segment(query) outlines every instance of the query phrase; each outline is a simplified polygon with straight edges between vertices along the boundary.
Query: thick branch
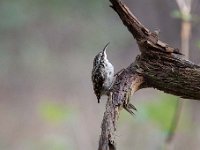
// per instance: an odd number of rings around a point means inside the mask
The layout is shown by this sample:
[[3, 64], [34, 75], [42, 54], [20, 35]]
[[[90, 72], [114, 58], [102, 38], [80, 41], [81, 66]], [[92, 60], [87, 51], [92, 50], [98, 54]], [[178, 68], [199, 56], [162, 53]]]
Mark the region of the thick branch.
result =
[[145, 28], [143, 26], [130, 11], [121, 1], [115, 0], [110, 0], [110, 1], [113, 5], [111, 6], [118, 14], [123, 22], [126, 27], [127, 25], [128, 30], [131, 32], [135, 39], [141, 39], [145, 37], [145, 34], [149, 34], [149, 31]]
[[175, 54], [179, 53], [177, 49], [172, 47], [158, 39], [158, 35], [152, 33], [138, 21], [138, 20], [122, 2], [118, 0], [109, 0], [112, 4], [112, 8], [117, 12], [124, 24], [128, 28], [131, 33], [136, 39], [141, 52], [142, 53], [138, 62], [139, 63], [135, 65], [139, 68], [140, 75], [143, 76], [147, 86], [150, 87], [156, 88], [165, 92], [185, 98], [196, 99], [200, 100], [200, 66], [194, 64], [184, 59], [179, 57]]
[[[116, 77], [116, 81], [113, 86], [112, 91], [108, 99], [106, 106], [106, 110], [103, 117], [102, 126], [101, 125], [102, 130], [99, 142], [99, 146], [98, 150], [115, 150], [116, 148], [116, 144], [115, 139], [117, 122], [119, 115], [119, 111], [120, 111], [122, 107], [126, 107], [130, 112], [132, 107], [127, 107], [124, 105], [128, 105], [127, 101], [131, 94], [135, 93], [141, 86], [143, 82], [143, 77], [139, 76], [134, 70], [135, 73], [132, 72], [133, 70], [132, 66], [129, 66], [128, 68], [124, 70], [121, 74]], [[128, 95], [126, 94], [129, 93]]]
[[179, 58], [174, 56], [174, 57], [153, 51], [142, 54], [142, 55], [138, 60], [139, 72], [141, 72], [141, 75], [144, 76], [146, 84], [150, 87], [156, 88], [165, 92], [185, 98], [191, 99], [200, 100], [200, 67], [188, 61]]
[[118, 107], [115, 106], [112, 102], [112, 92], [108, 98], [108, 100], [106, 106], [106, 110], [104, 114], [104, 117], [102, 123], [102, 127], [101, 125], [102, 131], [101, 136], [99, 142], [99, 146], [98, 150], [115, 150], [116, 148], [115, 139], [116, 123], [118, 116]]
[[108, 99], [106, 107], [106, 111], [104, 114], [104, 118], [102, 122], [102, 130], [99, 143], [99, 150], [115, 150], [116, 146], [115, 139], [116, 125], [119, 114], [119, 112], [122, 107], [132, 114], [132, 110], [135, 109], [133, 105], [129, 103], [129, 99], [132, 94], [138, 90], [145, 87], [151, 87], [156, 88], [165, 92], [185, 98], [200, 100], [200, 66], [196, 65], [191, 62], [179, 57], [179, 53], [178, 49], [174, 48], [163, 42], [159, 39], [157, 34], [151, 32], [141, 24], [138, 20], [122, 2], [118, 0], [109, 0], [112, 4], [112, 8], [117, 12], [125, 26], [126, 26], [136, 40], [142, 54], [137, 57], [135, 62], [121, 72], [121, 74], [117, 75], [115, 82], [111, 90], [111, 94]]

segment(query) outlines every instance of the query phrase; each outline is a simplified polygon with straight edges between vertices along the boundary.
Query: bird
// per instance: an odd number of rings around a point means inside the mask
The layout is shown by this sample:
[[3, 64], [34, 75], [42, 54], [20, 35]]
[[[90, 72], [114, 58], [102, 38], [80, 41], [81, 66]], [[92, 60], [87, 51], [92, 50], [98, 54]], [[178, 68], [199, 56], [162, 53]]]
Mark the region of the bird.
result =
[[100, 103], [100, 99], [102, 95], [108, 95], [109, 93], [109, 91], [113, 84], [114, 76], [114, 67], [110, 62], [107, 57], [106, 51], [108, 46], [110, 42], [108, 42], [104, 47], [102, 51], [101, 51], [94, 57], [93, 64], [92, 72], [91, 77], [93, 85], [93, 89], [95, 94], [97, 98], [98, 103]]

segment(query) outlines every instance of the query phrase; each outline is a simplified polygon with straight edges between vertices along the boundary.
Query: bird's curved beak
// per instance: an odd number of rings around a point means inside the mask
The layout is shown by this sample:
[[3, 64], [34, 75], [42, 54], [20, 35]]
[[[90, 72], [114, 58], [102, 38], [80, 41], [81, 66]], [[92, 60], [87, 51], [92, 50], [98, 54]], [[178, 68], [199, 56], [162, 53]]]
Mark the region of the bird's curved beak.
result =
[[110, 43], [109, 41], [105, 46], [103, 50], [104, 55], [106, 51], [108, 46]]

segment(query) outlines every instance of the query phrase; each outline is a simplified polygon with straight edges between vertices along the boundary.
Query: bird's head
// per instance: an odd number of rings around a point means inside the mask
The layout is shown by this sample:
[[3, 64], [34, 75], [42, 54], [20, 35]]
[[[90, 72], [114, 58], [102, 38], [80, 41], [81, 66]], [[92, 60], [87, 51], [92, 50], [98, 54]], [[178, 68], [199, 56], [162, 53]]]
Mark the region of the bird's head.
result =
[[107, 56], [106, 51], [108, 46], [110, 42], [109, 42], [104, 46], [103, 50], [96, 55], [93, 62], [93, 66], [96, 66], [101, 63], [99, 62], [103, 59], [107, 59]]

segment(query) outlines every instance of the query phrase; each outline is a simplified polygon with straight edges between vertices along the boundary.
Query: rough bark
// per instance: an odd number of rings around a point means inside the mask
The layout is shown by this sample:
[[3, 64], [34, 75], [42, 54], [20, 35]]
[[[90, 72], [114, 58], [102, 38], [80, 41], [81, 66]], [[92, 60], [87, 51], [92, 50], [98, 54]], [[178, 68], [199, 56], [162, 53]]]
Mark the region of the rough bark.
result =
[[109, 0], [112, 4], [111, 6], [117, 13], [125, 26], [126, 26], [137, 42], [141, 53], [138, 57], [137, 55], [135, 62], [130, 65], [119, 74], [117, 76], [114, 84], [111, 90], [111, 94], [108, 99], [104, 116], [102, 123], [102, 130], [99, 143], [99, 150], [111, 150], [116, 149], [115, 136], [117, 119], [118, 119], [121, 107], [127, 110], [131, 113], [134, 108], [132, 104], [129, 103], [129, 99], [132, 94], [136, 91], [142, 88], [148, 87], [152, 87], [161, 90], [165, 92], [185, 98], [191, 99], [200, 100], [200, 66], [196, 65], [193, 63], [181, 57], [178, 49], [170, 46], [166, 43], [160, 40], [159, 39], [158, 34], [149, 30], [143, 25], [139, 21], [121, 1], [117, 0]]

